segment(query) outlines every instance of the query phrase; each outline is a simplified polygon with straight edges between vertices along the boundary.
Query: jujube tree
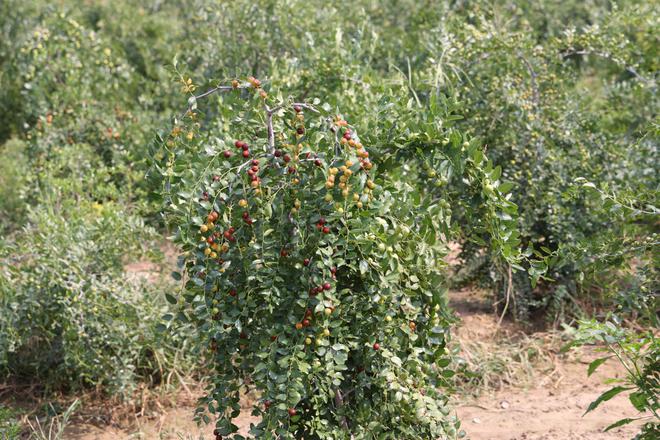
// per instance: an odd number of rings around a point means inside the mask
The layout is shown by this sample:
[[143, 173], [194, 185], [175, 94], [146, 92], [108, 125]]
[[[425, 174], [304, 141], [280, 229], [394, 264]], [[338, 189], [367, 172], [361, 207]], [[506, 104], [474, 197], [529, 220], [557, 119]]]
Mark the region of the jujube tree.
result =
[[[175, 232], [174, 240], [183, 251], [180, 263], [183, 288], [179, 298], [168, 295], [169, 300], [180, 305], [180, 314], [166, 319], [192, 322], [207, 348], [214, 370], [208, 395], [200, 401], [200, 417], [208, 420], [207, 411], [216, 417], [216, 438], [241, 438], [232, 422], [240, 413], [239, 396], [246, 389], [256, 390], [259, 396], [252, 413], [262, 419], [249, 433], [256, 438], [364, 438], [366, 434], [386, 439], [455, 437], [458, 424], [450, 415], [443, 386], [451, 374], [447, 350], [449, 318], [442, 293], [440, 227], [433, 215], [438, 208], [422, 201], [409, 185], [393, 185], [378, 177], [376, 165], [369, 160], [368, 146], [361, 143], [358, 128], [329, 108], [315, 103], [298, 103], [267, 93], [256, 79], [216, 87], [195, 97], [193, 82], [182, 76], [183, 90], [191, 94], [187, 109], [163, 139], [157, 167], [163, 178], [163, 196], [167, 217]], [[197, 102], [212, 95], [217, 104], [209, 104], [202, 113]]]

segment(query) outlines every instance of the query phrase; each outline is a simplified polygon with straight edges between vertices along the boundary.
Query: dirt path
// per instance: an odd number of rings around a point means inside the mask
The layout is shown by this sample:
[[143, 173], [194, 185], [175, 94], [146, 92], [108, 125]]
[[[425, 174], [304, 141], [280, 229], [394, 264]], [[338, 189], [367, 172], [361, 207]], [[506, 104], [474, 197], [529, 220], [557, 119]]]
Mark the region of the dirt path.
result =
[[543, 387], [525, 391], [506, 390], [487, 397], [482, 397], [472, 405], [462, 405], [456, 410], [470, 439], [477, 440], [487, 439], [500, 440], [561, 440], [616, 439], [633, 438], [636, 432], [636, 427], [626, 427], [605, 433], [603, 428], [617, 420], [634, 413], [627, 399], [618, 399], [605, 404], [595, 412], [582, 416], [587, 405], [596, 398], [603, 387], [599, 379], [595, 378], [582, 385], [578, 384], [563, 384], [559, 392]]
[[[616, 363], [606, 363], [588, 379], [586, 373], [587, 364], [597, 356], [593, 350], [583, 349], [568, 356], [559, 356], [557, 348], [562, 344], [550, 333], [526, 335], [513, 324], [504, 322], [496, 333], [497, 321], [483, 295], [470, 289], [451, 293], [452, 306], [462, 318], [454, 333], [462, 348], [462, 354], [470, 368], [478, 368], [483, 377], [483, 382], [463, 386], [464, 394], [456, 397], [456, 411], [470, 440], [555, 440], [618, 439], [633, 438], [637, 427], [626, 427], [606, 433], [602, 432], [603, 428], [621, 418], [635, 414], [627, 398], [620, 396], [604, 404], [595, 411], [582, 417], [587, 406], [606, 388], [604, 379], [623, 375], [622, 369]], [[131, 428], [100, 426], [76, 422], [68, 428], [65, 440], [182, 439], [188, 440], [212, 439], [212, 426], [198, 427], [191, 421], [194, 409], [193, 398], [183, 397], [172, 405], [172, 409], [165, 409], [155, 416], [138, 418]], [[244, 435], [248, 432], [250, 423], [257, 421], [246, 408], [243, 415], [235, 421]], [[472, 396], [471, 392], [486, 389], [478, 397]]]
[[603, 429], [610, 424], [622, 418], [634, 415], [635, 411], [627, 398], [621, 396], [603, 404], [599, 408], [583, 417], [585, 410], [608, 386], [603, 384], [607, 378], [620, 377], [623, 373], [622, 369], [615, 364], [605, 365], [589, 378], [586, 373], [588, 361], [595, 359], [594, 353], [584, 353], [580, 361], [559, 362], [552, 374], [538, 377], [538, 382], [526, 389], [506, 388], [485, 394], [471, 401], [465, 402], [457, 407], [457, 413], [469, 438], [473, 440], [559, 440], [616, 439], [633, 438], [638, 429], [634, 426], [625, 427], [605, 433]]
[[[475, 366], [489, 363], [490, 356], [504, 359], [509, 362], [500, 372], [500, 376], [505, 376], [512, 384], [505, 383], [471, 399], [457, 398], [457, 413], [462, 422], [462, 426], [471, 440], [553, 440], [631, 439], [638, 430], [636, 426], [628, 426], [605, 433], [602, 429], [621, 418], [634, 416], [636, 412], [626, 397], [620, 396], [602, 404], [599, 408], [583, 417], [586, 407], [608, 387], [604, 382], [607, 378], [622, 377], [626, 371], [616, 362], [606, 362], [589, 378], [586, 373], [588, 364], [599, 356], [593, 349], [583, 348], [567, 356], [559, 356], [558, 349], [562, 344], [557, 335], [546, 333], [538, 333], [527, 336], [510, 323], [503, 322], [499, 335], [496, 335], [497, 319], [483, 297], [473, 290], [450, 293], [452, 305], [461, 317], [461, 323], [455, 330], [455, 336], [463, 348], [463, 356], [473, 355], [471, 361]], [[534, 356], [520, 355], [523, 350], [534, 352]]]

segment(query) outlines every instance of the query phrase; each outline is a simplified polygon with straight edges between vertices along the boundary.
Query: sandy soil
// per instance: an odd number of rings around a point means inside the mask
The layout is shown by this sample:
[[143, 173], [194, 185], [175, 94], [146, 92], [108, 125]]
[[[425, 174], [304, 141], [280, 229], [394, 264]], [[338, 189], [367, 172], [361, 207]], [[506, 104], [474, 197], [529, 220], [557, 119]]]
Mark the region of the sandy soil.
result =
[[503, 322], [498, 330], [497, 325], [498, 319], [483, 296], [473, 290], [450, 292], [450, 299], [453, 307], [461, 318], [461, 323], [455, 330], [455, 337], [462, 345], [477, 341], [493, 351], [501, 350], [501, 346], [521, 338], [537, 342], [543, 342], [547, 351], [537, 363], [531, 381], [527, 381], [525, 387], [511, 385], [492, 390], [472, 399], [457, 399], [456, 411], [470, 440], [550, 440], [623, 439], [633, 437], [638, 429], [635, 425], [613, 430], [605, 433], [603, 429], [621, 418], [635, 416], [635, 411], [627, 398], [622, 395], [604, 403], [594, 411], [583, 416], [587, 406], [609, 387], [603, 382], [607, 379], [622, 377], [626, 372], [617, 362], [606, 362], [589, 378], [586, 373], [588, 364], [599, 356], [593, 348], [585, 347], [564, 356], [558, 354], [562, 343], [550, 333], [539, 332], [529, 335], [510, 322]]
[[[608, 386], [603, 383], [606, 378], [621, 377], [624, 372], [616, 363], [606, 363], [589, 379], [586, 374], [587, 364], [597, 356], [592, 349], [583, 349], [568, 356], [559, 356], [555, 346], [547, 346], [546, 365], [538, 364], [538, 371], [534, 370], [532, 381], [526, 381], [524, 389], [520, 383], [507, 383], [475, 397], [468, 394], [456, 397], [456, 411], [470, 440], [558, 440], [619, 439], [632, 438], [637, 430], [635, 426], [624, 427], [607, 433], [602, 432], [603, 428], [621, 418], [634, 415], [634, 410], [626, 398], [621, 396], [603, 404], [595, 411], [582, 417], [586, 407]], [[65, 440], [178, 439], [213, 439], [211, 426], [198, 427], [192, 420], [195, 394], [202, 391], [191, 385], [192, 394], [181, 392], [176, 399], [153, 413], [132, 419], [132, 423], [99, 424], [75, 420], [66, 431]], [[497, 319], [484, 297], [470, 290], [451, 292], [452, 304], [462, 319], [454, 332], [461, 344], [477, 340], [482, 347], [494, 350], [523, 334], [514, 324], [503, 322], [497, 332]], [[245, 435], [256, 418], [251, 416], [247, 407], [242, 415], [235, 422]], [[523, 336], [543, 343], [547, 338], [547, 334], [540, 333]], [[150, 268], [141, 268], [148, 272]]]
[[586, 407], [598, 396], [603, 389], [602, 380], [606, 377], [602, 373], [584, 380], [585, 365], [577, 368], [573, 365], [567, 367], [564, 373], [566, 380], [561, 383], [558, 389], [543, 386], [526, 391], [504, 390], [481, 398], [473, 404], [465, 404], [458, 407], [457, 412], [470, 439], [545, 440], [619, 439], [633, 438], [637, 429], [633, 426], [625, 427], [605, 433], [603, 428], [617, 420], [633, 413], [630, 403], [624, 398], [613, 400], [604, 404], [595, 411], [582, 417]]

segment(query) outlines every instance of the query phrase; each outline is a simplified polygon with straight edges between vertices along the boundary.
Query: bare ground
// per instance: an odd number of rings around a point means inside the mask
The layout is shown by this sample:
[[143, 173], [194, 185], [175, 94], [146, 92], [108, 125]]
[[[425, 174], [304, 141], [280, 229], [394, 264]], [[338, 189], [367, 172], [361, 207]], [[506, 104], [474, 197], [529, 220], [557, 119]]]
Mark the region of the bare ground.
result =
[[[455, 331], [456, 337], [464, 348], [463, 356], [475, 354], [474, 364], [484, 360], [483, 352], [493, 353], [508, 360], [507, 368], [500, 372], [500, 377], [505, 376], [509, 383], [492, 384], [489, 390], [476, 397], [459, 396], [456, 400], [457, 413], [469, 438], [473, 440], [553, 440], [619, 439], [632, 438], [638, 430], [637, 426], [624, 427], [603, 433], [604, 428], [622, 418], [634, 416], [636, 412], [626, 397], [619, 396], [603, 404], [594, 411], [583, 416], [587, 406], [609, 387], [603, 382], [607, 379], [621, 377], [626, 373], [622, 366], [614, 362], [606, 362], [589, 378], [586, 373], [588, 364], [599, 356], [593, 348], [585, 347], [566, 355], [559, 355], [560, 341], [557, 334], [539, 332], [528, 336], [511, 324], [504, 321], [497, 335], [497, 318], [475, 291], [463, 291], [450, 294], [453, 305], [461, 317], [461, 323]], [[537, 354], [532, 357], [509, 352], [521, 348], [531, 348]], [[542, 349], [538, 350], [539, 341]], [[480, 350], [475, 350], [475, 344]]]

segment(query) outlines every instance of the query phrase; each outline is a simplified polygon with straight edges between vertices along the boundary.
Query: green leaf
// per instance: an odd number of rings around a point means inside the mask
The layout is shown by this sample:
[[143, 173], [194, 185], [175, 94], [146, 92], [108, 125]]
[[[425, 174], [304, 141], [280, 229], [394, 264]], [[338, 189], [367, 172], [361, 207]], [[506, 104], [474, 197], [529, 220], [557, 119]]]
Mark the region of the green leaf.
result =
[[569, 351], [572, 348], [579, 345], [581, 343], [578, 341], [572, 341], [564, 345], [560, 348], [560, 353], [565, 353]]
[[583, 415], [585, 415], [596, 408], [602, 403], [611, 399], [622, 392], [632, 389], [631, 387], [626, 387], [616, 386], [601, 394], [596, 400], [591, 403]]
[[513, 188], [514, 184], [512, 182], [508, 182], [508, 181], [500, 184], [498, 188], [502, 194], [506, 194], [507, 193]]
[[601, 358], [595, 360], [589, 364], [587, 373], [588, 377], [592, 375], [598, 367], [611, 357], [612, 356], [609, 356]]
[[636, 418], [624, 418], [608, 426], [604, 429], [604, 432], [606, 432], [617, 427], [625, 425], [637, 420]]
[[180, 312], [178, 312], [176, 316], [177, 320], [181, 322], [187, 323], [188, 321], [188, 319], [184, 313]]
[[476, 165], [479, 165], [483, 159], [484, 158], [484, 154], [482, 150], [478, 149], [477, 150], [476, 149], [472, 155], [472, 158]]
[[641, 392], [635, 392], [631, 394], [630, 393], [629, 399], [630, 401], [637, 410], [641, 412], [645, 410], [648, 406], [648, 402], [646, 396]]
[[444, 358], [442, 359], [438, 359], [440, 360], [436, 361], [436, 365], [441, 368], [443, 368], [447, 366], [451, 363], [451, 359], [449, 358]]
[[494, 181], [498, 180], [502, 173], [502, 169], [501, 166], [497, 165], [499, 166], [495, 167], [491, 174], [491, 179]]

